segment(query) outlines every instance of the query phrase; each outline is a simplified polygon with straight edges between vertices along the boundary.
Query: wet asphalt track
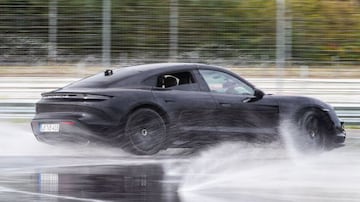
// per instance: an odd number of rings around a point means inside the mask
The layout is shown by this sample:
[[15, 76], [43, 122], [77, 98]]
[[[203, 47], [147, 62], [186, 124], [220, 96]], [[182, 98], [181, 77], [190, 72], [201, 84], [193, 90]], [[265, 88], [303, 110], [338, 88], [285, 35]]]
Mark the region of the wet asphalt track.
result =
[[347, 146], [317, 155], [304, 156], [300, 154], [296, 154], [278, 145], [253, 145], [245, 143], [226, 143], [210, 148], [205, 151], [195, 152], [179, 149], [166, 151], [153, 157], [140, 157], [128, 155], [117, 149], [70, 147], [56, 148], [35, 142], [28, 127], [6, 126], [0, 137], [1, 142], [0, 169], [0, 201], [25, 202], [30, 201], [127, 201], [158, 202], [195, 202], [204, 201], [209, 202], [262, 201], [360, 201], [360, 130], [348, 130]]

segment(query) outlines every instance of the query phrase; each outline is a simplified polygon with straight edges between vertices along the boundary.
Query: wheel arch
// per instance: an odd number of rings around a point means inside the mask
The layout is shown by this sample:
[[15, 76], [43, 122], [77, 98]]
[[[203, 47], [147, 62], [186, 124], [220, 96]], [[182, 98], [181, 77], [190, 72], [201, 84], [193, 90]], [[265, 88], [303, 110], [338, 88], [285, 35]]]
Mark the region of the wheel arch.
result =
[[140, 109], [149, 109], [153, 110], [159, 114], [164, 121], [167, 126], [170, 124], [170, 118], [167, 112], [159, 106], [155, 104], [151, 103], [142, 103], [144, 104], [137, 105], [131, 108], [126, 115], [124, 120], [126, 123], [126, 121], [131, 114]]
[[153, 110], [158, 113], [165, 123], [166, 127], [168, 127], [170, 123], [170, 118], [167, 112], [160, 107], [155, 104], [151, 103], [144, 103], [136, 105], [129, 107], [129, 110], [125, 112], [123, 116], [119, 119], [116, 128], [114, 128], [114, 136], [117, 137], [122, 137], [116, 134], [124, 134], [127, 121], [131, 114], [140, 109], [149, 109]]
[[[155, 105], [147, 104], [142, 104], [144, 105], [139, 105], [132, 108], [128, 112], [126, 117], [124, 117], [124, 128], [123, 126], [124, 134], [124, 138], [122, 143], [125, 144], [121, 147], [126, 151], [138, 155], [151, 155], [155, 154], [160, 151], [167, 148], [166, 141], [167, 141], [166, 137], [167, 129], [167, 120], [165, 112], [160, 108]], [[148, 131], [148, 130], [152, 131], [156, 130], [158, 132], [151, 134], [164, 134], [159, 136], [159, 137], [155, 139], [158, 142], [154, 142], [154, 139], [152, 138], [146, 140], [142, 140], [139, 142], [144, 142], [150, 143], [151, 147], [149, 148], [145, 147], [145, 148], [140, 145], [143, 143], [139, 143], [134, 142], [132, 137], [137, 134], [132, 132], [131, 128], [135, 128]], [[133, 119], [139, 120], [139, 117], [143, 117], [143, 113], [151, 116], [149, 120], [149, 116], [141, 121], [145, 121], [143, 122], [139, 122], [134, 125]], [[152, 123], [155, 118], [160, 125], [161, 123], [161, 127], [154, 129]], [[158, 133], [159, 129], [163, 132]], [[149, 128], [149, 123], [152, 125]], [[145, 123], [145, 126], [141, 124]], [[159, 124], [155, 126], [160, 126]]]
[[294, 121], [297, 122], [303, 118], [303, 115], [307, 112], [311, 111], [316, 112], [316, 114], [320, 115], [320, 116], [326, 124], [328, 130], [332, 130], [334, 125], [330, 115], [328, 112], [319, 106], [306, 106], [308, 107], [304, 107], [299, 109], [294, 113], [296, 114], [292, 117], [294, 117]]

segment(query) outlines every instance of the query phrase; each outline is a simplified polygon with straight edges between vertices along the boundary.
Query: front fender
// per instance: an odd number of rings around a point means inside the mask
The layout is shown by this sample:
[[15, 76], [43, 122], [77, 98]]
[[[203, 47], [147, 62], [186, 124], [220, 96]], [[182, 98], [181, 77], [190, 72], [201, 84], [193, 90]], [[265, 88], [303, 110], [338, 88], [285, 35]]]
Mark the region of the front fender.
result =
[[316, 110], [324, 115], [328, 123], [327, 127], [331, 133], [330, 136], [334, 138], [334, 142], [339, 143], [343, 143], [346, 137], [346, 133], [344, 129], [344, 123], [340, 121], [334, 110], [334, 108], [327, 104], [317, 99], [307, 97], [289, 96], [277, 96], [280, 108], [281, 120], [298, 120], [302, 114], [306, 111], [311, 110]]

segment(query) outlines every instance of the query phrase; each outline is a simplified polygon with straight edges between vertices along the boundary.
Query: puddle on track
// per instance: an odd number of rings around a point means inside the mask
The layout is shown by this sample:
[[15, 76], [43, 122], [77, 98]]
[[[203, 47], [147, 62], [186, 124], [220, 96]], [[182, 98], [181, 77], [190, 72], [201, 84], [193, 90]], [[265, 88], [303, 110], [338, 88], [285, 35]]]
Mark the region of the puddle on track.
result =
[[190, 202], [205, 201], [209, 202], [250, 201], [360, 201], [360, 138], [359, 131], [351, 132], [346, 146], [331, 151], [316, 155], [294, 155], [289, 149], [275, 143], [266, 145], [243, 143], [224, 143], [193, 155], [172, 155], [170, 150], [154, 157], [138, 157], [127, 154], [118, 149], [94, 148], [55, 147], [39, 143], [35, 140], [28, 126], [21, 126], [14, 124], [1, 123], [0, 144], [1, 151], [0, 158], [0, 200], [19, 201], [113, 201], [119, 200], [126, 201], [154, 201]]
[[182, 201], [278, 201], [360, 201], [360, 158], [357, 157], [360, 152], [360, 140], [356, 135], [347, 139], [347, 146], [318, 154], [303, 154], [297, 153], [288, 145], [285, 147], [277, 144], [267, 145], [260, 145], [241, 143], [225, 143], [202, 153], [191, 161], [179, 187], [179, 191]]

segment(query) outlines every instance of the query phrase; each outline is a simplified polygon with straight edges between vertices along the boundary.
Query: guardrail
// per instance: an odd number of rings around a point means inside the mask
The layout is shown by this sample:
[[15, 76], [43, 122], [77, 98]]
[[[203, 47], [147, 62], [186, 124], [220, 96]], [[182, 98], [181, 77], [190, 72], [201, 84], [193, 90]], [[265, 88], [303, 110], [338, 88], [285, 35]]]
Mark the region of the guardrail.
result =
[[[251, 78], [248, 80], [253, 83], [258, 87], [268, 93], [276, 94], [308, 96], [320, 99], [332, 105], [335, 109], [339, 117], [348, 124], [360, 124], [360, 79], [348, 79], [344, 80], [338, 79], [278, 79]], [[29, 77], [2, 77], [0, 81], [0, 119], [31, 119], [35, 113], [35, 104], [41, 97], [41, 93], [58, 88], [79, 79], [77, 78], [51, 78]]]

